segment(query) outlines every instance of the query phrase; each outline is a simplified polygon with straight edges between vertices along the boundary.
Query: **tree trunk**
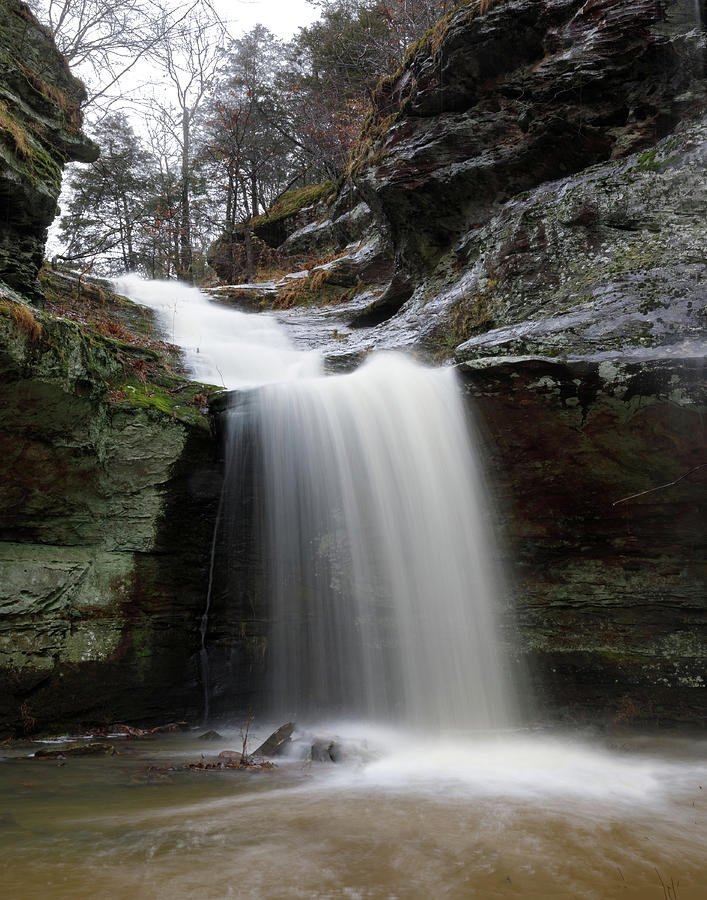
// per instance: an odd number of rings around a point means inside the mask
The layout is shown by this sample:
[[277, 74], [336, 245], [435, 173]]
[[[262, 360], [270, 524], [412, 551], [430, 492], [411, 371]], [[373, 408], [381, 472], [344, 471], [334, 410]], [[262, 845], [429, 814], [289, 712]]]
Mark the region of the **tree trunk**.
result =
[[252, 281], [255, 273], [255, 258], [254, 249], [250, 224], [250, 219], [244, 223], [244, 237], [246, 264], [246, 281], [248, 282]]
[[193, 283], [191, 235], [189, 178], [190, 144], [190, 115], [188, 110], [184, 109], [182, 121], [183, 141], [182, 146], [180, 208], [180, 225], [179, 248], [177, 269], [178, 277], [189, 283]]
[[252, 171], [251, 178], [251, 214], [253, 218], [258, 215], [258, 186], [256, 173]]

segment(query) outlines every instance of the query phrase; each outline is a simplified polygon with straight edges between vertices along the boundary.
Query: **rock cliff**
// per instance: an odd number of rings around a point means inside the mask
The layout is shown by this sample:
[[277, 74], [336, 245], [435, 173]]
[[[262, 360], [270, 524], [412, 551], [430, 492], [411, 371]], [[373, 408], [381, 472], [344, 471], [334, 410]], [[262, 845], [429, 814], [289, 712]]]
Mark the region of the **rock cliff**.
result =
[[[288, 296], [337, 303], [319, 311], [294, 310], [291, 321], [316, 332], [333, 368], [349, 368], [373, 348], [403, 348], [431, 361], [456, 365], [479, 422], [505, 538], [505, 560], [512, 577], [507, 602], [519, 632], [508, 653], [530, 674], [545, 715], [586, 721], [706, 722], [705, 654], [705, 286], [707, 125], [704, 119], [704, 4], [685, 0], [500, 0], [462, 5], [413, 48], [400, 72], [380, 86], [345, 186], [326, 214], [286, 237], [283, 247], [293, 255], [335, 251], [338, 257], [283, 283]], [[211, 437], [200, 409], [204, 389], [174, 374], [168, 351], [145, 342], [136, 310], [115, 297], [95, 295], [89, 328], [66, 321], [61, 293], [79, 296], [86, 288], [53, 275], [46, 314], [29, 307], [43, 302], [35, 281], [38, 246], [56, 197], [56, 179], [41, 187], [21, 150], [23, 143], [58, 163], [92, 153], [55, 107], [44, 130], [32, 128], [27, 96], [11, 88], [0, 121], [2, 198], [13, 197], [0, 264], [1, 397], [0, 536], [0, 647], [4, 703], [0, 719], [18, 730], [83, 721], [178, 715], [199, 709], [198, 626], [208, 580], [210, 544], [220, 485]], [[257, 685], [268, 632], [257, 548], [233, 555], [229, 538], [228, 561], [237, 584], [234, 598], [221, 575], [214, 581], [210, 664], [223, 709]], [[3, 12], [18, 39], [46, 40], [22, 4], [12, 1]], [[252, 492], [244, 491], [235, 543], [251, 549]], [[107, 303], [128, 333], [96, 326], [97, 309]], [[71, 90], [62, 65], [40, 77]], [[259, 303], [283, 292], [254, 286]]]
[[[454, 13], [421, 43], [399, 74], [382, 85], [352, 175], [375, 214], [383, 221], [395, 256], [398, 291], [382, 295], [374, 344], [397, 343], [438, 359], [454, 359], [480, 415], [516, 587], [511, 604], [519, 618], [521, 659], [528, 665], [546, 709], [572, 720], [706, 722], [704, 521], [707, 502], [704, 366], [707, 319], [705, 278], [707, 125], [704, 118], [705, 20], [694, 3], [510, 0], [490, 5], [483, 16], [475, 3]], [[652, 491], [615, 506], [614, 501]], [[366, 338], [350, 333], [359, 348]]]
[[[198, 669], [199, 623], [205, 600], [210, 538], [221, 483], [207, 418], [200, 411], [209, 388], [175, 375], [160, 343], [149, 337], [150, 320], [133, 305], [112, 295], [106, 287], [52, 274], [43, 277], [48, 312], [30, 311], [17, 294], [0, 296], [0, 728], [16, 732], [127, 720], [159, 721], [200, 711], [202, 701]], [[92, 318], [84, 327], [66, 317], [71, 312], [75, 318]]]
[[[508, 646], [534, 681], [546, 711], [570, 720], [706, 722], [707, 708], [705, 617], [705, 515], [707, 492], [704, 374], [707, 320], [705, 250], [707, 233], [704, 3], [631, 0], [509, 0], [462, 5], [410, 51], [402, 70], [380, 85], [352, 164], [353, 191], [365, 200], [375, 222], [364, 247], [351, 248], [349, 265], [371, 254], [379, 259], [378, 281], [318, 322], [336, 325], [327, 347], [332, 368], [347, 368], [372, 349], [403, 348], [431, 360], [456, 364], [480, 423], [506, 541], [506, 563], [514, 585], [508, 604], [521, 629]], [[334, 216], [287, 238], [293, 245], [336, 232]]]
[[364, 198], [388, 222], [399, 265], [407, 274], [425, 272], [470, 228], [486, 223], [505, 200], [523, 191], [652, 144], [704, 101], [702, 74], [704, 39], [697, 26], [694, 2], [642, 0], [499, 0], [489, 3], [470, 2], [441, 21], [410, 54], [408, 64], [377, 88], [373, 109], [357, 148], [352, 174]]
[[65, 61], [56, 48], [50, 35], [36, 20], [25, 3], [14, 0], [7, 0], [0, 9], [0, 211], [0, 280], [41, 306], [42, 296], [36, 277], [42, 263], [48, 228], [56, 214], [63, 165], [71, 160], [89, 162], [98, 158], [98, 147], [81, 132], [81, 105], [86, 96], [82, 83], [72, 76]]

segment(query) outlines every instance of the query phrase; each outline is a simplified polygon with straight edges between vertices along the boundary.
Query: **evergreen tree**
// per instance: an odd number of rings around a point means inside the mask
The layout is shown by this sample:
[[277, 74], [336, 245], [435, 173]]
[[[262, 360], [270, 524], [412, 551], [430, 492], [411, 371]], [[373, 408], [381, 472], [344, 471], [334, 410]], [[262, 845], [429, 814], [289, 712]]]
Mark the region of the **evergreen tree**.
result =
[[71, 196], [67, 212], [60, 222], [60, 233], [67, 246], [62, 258], [72, 261], [94, 257], [101, 257], [101, 268], [108, 274], [136, 269], [140, 263], [143, 221], [145, 217], [145, 199], [150, 181], [151, 159], [124, 115], [118, 114], [104, 118], [96, 128], [95, 137], [101, 148], [101, 157], [89, 166], [75, 167], [70, 182]]

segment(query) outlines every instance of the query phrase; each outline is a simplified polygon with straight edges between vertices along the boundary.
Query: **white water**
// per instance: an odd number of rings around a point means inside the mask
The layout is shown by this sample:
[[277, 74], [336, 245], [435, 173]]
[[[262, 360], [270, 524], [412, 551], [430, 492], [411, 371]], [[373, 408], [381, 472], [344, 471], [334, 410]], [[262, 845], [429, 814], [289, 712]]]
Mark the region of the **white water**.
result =
[[177, 283], [144, 282], [132, 275], [115, 283], [118, 290], [156, 309], [170, 338], [186, 348], [188, 362], [197, 377], [212, 380], [214, 371], [228, 388], [256, 387], [246, 393], [232, 416], [230, 477], [242, 478], [243, 439], [256, 446], [254, 477], [263, 517], [261, 528], [268, 565], [266, 583], [272, 629], [268, 649], [270, 712], [312, 720], [334, 714], [431, 728], [484, 729], [509, 726], [515, 715], [498, 647], [495, 614], [499, 601], [481, 482], [454, 371], [424, 368], [399, 354], [377, 354], [353, 374], [323, 377], [318, 354], [295, 351], [274, 318], [245, 314], [213, 303], [197, 290]]
[[262, 504], [270, 563], [268, 592], [271, 599], [271, 708], [283, 717], [315, 719], [322, 714], [347, 714], [432, 728], [488, 728], [508, 725], [512, 720], [509, 688], [501, 667], [494, 614], [498, 599], [481, 484], [454, 371], [427, 369], [396, 353], [375, 355], [353, 374], [272, 384], [260, 389], [250, 406], [245, 428], [258, 434], [261, 457]]
[[161, 281], [147, 281], [136, 275], [127, 275], [113, 281], [116, 291], [152, 309], [156, 312], [166, 340], [183, 348], [191, 374], [195, 379], [231, 390], [321, 373], [321, 360], [317, 353], [296, 351], [275, 319], [267, 314], [248, 314], [212, 301], [198, 289], [179, 282]]
[[[261, 773], [179, 771], [179, 765], [241, 745], [237, 728], [207, 748], [194, 736], [168, 735], [156, 742], [116, 742], [121, 756], [67, 760], [63, 767], [39, 760], [0, 761], [0, 794], [3, 798], [1, 877], [6, 900], [86, 900], [107, 894], [118, 900], [247, 898], [251, 900], [352, 900], [414, 900], [512, 897], [602, 900], [703, 900], [707, 890], [707, 787], [704, 742], [657, 738], [632, 739], [617, 753], [572, 740], [514, 738], [466, 741], [415, 741], [398, 730], [368, 729], [367, 736], [333, 723], [326, 734], [337, 733], [349, 751], [343, 764], [305, 764], [301, 757], [280, 760], [277, 769]], [[314, 732], [302, 735], [293, 749], [305, 752]], [[267, 736], [265, 727], [253, 735], [254, 743]]]
[[[417, 617], [425, 629], [403, 639], [385, 691], [375, 680], [354, 704], [408, 722], [413, 728], [332, 719], [297, 729], [291, 755], [268, 772], [183, 772], [178, 765], [241, 747], [239, 730], [219, 727], [223, 740], [206, 745], [193, 736], [167, 735], [162, 742], [126, 742], [119, 757], [68, 759], [62, 767], [39, 760], [4, 760], [0, 766], [3, 897], [89, 899], [109, 884], [111, 897], [128, 899], [249, 897], [253, 900], [375, 898], [589, 898], [701, 900], [707, 893], [707, 772], [704, 740], [621, 736], [614, 751], [567, 736], [556, 738], [519, 733], [469, 736], [448, 726], [494, 721], [513, 716], [512, 704], [500, 696], [478, 694], [473, 679], [500, 686], [490, 621], [482, 673], [464, 668], [461, 684], [443, 670], [476, 626], [478, 578], [470, 559], [478, 556], [486, 593], [494, 594], [494, 575], [483, 553], [485, 518], [468, 516], [478, 484], [451, 373], [426, 370], [396, 356], [382, 356], [350, 376], [296, 381], [249, 391], [241, 420], [279, 440], [260, 456], [268, 465], [277, 457], [267, 489], [279, 510], [294, 500], [303, 506], [295, 521], [283, 524], [273, 555], [284, 582], [289, 558], [299, 578], [309, 578], [319, 604], [352, 598], [365, 609], [400, 587], [402, 611], [391, 614], [388, 624]], [[381, 649], [362, 641], [356, 651], [332, 624], [321, 645], [282, 665], [304, 670], [320, 709], [331, 705], [326, 685], [338, 683], [331, 669], [315, 680], [324, 645], [381, 664], [386, 621], [340, 610], [354, 632], [379, 633]], [[314, 739], [339, 741], [345, 758], [336, 766], [305, 761]], [[250, 747], [256, 747], [281, 720], [266, 723], [258, 716]], [[336, 523], [334, 545], [303, 538]], [[449, 641], [454, 652], [426, 653], [425, 634], [432, 644]], [[231, 320], [240, 330], [242, 315], [225, 310], [219, 345]], [[340, 476], [329, 513], [323, 508], [324, 490]], [[149, 294], [176, 291], [185, 303], [179, 286], [141, 286]], [[342, 579], [338, 570], [354, 556], [363, 562]], [[296, 361], [270, 369], [292, 374], [301, 371]], [[345, 549], [341, 565], [330, 555], [335, 545]], [[440, 729], [413, 727], [429, 720], [445, 725]], [[296, 599], [298, 617], [314, 609]], [[287, 703], [307, 704], [296, 689]], [[399, 680], [422, 681], [410, 692]], [[196, 312], [208, 302], [198, 295]], [[372, 588], [373, 575], [386, 590]], [[456, 700], [444, 700], [448, 685]]]

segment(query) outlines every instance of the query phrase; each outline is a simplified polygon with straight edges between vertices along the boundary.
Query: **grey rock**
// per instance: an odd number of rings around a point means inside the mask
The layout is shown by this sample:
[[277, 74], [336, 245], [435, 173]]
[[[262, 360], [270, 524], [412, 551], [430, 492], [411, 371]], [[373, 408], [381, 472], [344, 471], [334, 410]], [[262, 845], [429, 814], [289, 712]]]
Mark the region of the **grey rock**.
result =
[[258, 756], [274, 756], [281, 755], [291, 742], [291, 736], [295, 728], [295, 724], [291, 722], [283, 725], [270, 735], [255, 751], [253, 755]]

